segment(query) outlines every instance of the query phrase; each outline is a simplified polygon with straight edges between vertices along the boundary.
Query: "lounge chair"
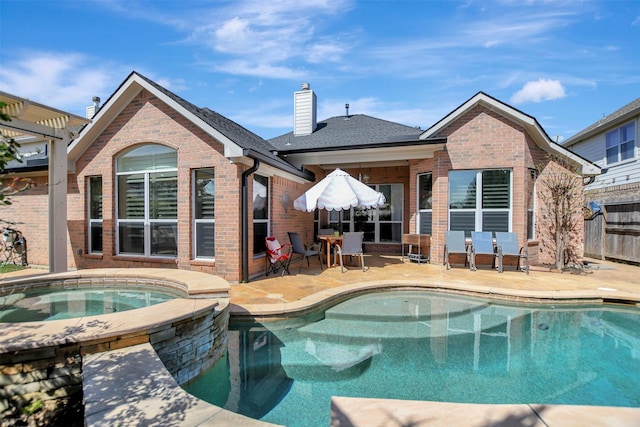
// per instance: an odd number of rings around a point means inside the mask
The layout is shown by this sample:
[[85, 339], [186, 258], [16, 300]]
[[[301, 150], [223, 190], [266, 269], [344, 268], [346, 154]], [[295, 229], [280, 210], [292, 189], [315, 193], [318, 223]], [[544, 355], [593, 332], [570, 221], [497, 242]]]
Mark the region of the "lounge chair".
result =
[[295, 256], [295, 254], [302, 255], [300, 266], [298, 273], [300, 273], [304, 262], [306, 259], [308, 267], [310, 266], [309, 257], [317, 255], [319, 260], [320, 268], [322, 271], [322, 265], [321, 254], [319, 250], [311, 249], [312, 248], [307, 249], [307, 248], [303, 243], [299, 233], [293, 232], [288, 232], [289, 239], [291, 243], [292, 247], [292, 252]]
[[497, 255], [494, 248], [493, 239], [493, 232], [478, 232], [472, 231], [472, 239], [470, 263], [470, 269], [473, 271], [477, 270], [477, 265], [476, 258], [479, 254], [483, 258], [491, 258], [491, 268], [495, 268], [495, 260]]
[[[344, 272], [343, 260], [343, 256], [349, 255], [350, 256], [360, 256], [362, 271], [365, 271], [364, 257], [363, 252], [363, 232], [344, 232], [341, 244], [335, 244], [335, 257], [340, 257], [341, 272]], [[334, 260], [334, 264], [338, 261]]]
[[445, 250], [445, 263], [447, 270], [451, 268], [450, 259], [450, 255], [459, 256], [464, 256], [464, 265], [466, 266], [469, 261], [470, 254], [466, 244], [466, 241], [464, 231], [446, 231]]
[[[496, 232], [496, 240], [498, 264], [498, 270], [501, 274], [503, 271], [503, 258], [517, 258], [516, 269], [524, 271], [529, 275], [528, 249], [526, 245], [519, 248], [518, 245], [518, 240], [517, 233], [511, 232]], [[524, 260], [524, 266], [521, 266], [521, 260]]]
[[290, 274], [289, 267], [292, 257], [291, 244], [286, 244], [280, 245], [279, 241], [273, 236], [269, 236], [265, 238], [266, 248], [266, 277], [271, 273], [277, 274], [280, 270], [283, 276], [285, 272]]

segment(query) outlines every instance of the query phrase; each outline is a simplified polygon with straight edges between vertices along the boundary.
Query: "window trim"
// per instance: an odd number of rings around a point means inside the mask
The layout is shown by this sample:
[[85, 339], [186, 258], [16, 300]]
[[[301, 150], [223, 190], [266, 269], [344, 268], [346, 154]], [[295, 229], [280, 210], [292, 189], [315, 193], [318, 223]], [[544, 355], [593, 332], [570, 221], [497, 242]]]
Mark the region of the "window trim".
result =
[[101, 184], [101, 189], [103, 188], [102, 175], [93, 175], [87, 177], [87, 204], [88, 210], [87, 215], [88, 219], [87, 242], [87, 253], [94, 255], [102, 255], [104, 248], [104, 233], [103, 235], [103, 243], [100, 251], [93, 251], [93, 241], [92, 236], [93, 224], [100, 224], [100, 228], [104, 231], [103, 222], [104, 215], [102, 211], [103, 207], [103, 202], [104, 192], [101, 191], [100, 203], [101, 205], [100, 209], [101, 213], [100, 218], [92, 218], [92, 204], [93, 200], [92, 185], [92, 181], [95, 179], [99, 179]]
[[[252, 191], [256, 181], [254, 177], [259, 176], [266, 180], [266, 196], [267, 200], [266, 207], [266, 218], [256, 219], [254, 214], [255, 212], [255, 206], [253, 206], [253, 198], [252, 201], [252, 222], [254, 237], [255, 235], [255, 228], [256, 224], [266, 224], [267, 227], [266, 232], [266, 237], [271, 235], [270, 217], [271, 219], [271, 189], [272, 185], [271, 180], [269, 176], [255, 173], [253, 176], [252, 185]], [[254, 258], [266, 256], [266, 251], [257, 252], [254, 244], [253, 253]]]
[[[416, 202], [416, 206], [418, 214], [416, 221], [416, 234], [421, 234], [422, 215], [427, 214], [431, 215], [430, 234], [432, 234], [433, 230], [433, 171], [418, 173], [416, 177], [417, 179], [416, 189], [417, 191]], [[431, 175], [431, 200], [431, 208], [425, 209], [420, 208], [421, 187], [421, 177], [422, 177], [427, 175]]]
[[[447, 230], [451, 230], [451, 215], [452, 211], [456, 213], [474, 212], [474, 230], [465, 230], [465, 236], [467, 231], [483, 231], [483, 218], [485, 212], [507, 212], [508, 218], [508, 231], [511, 232], [513, 228], [513, 184], [514, 174], [512, 168], [488, 168], [484, 169], [466, 169], [450, 170], [448, 173], [448, 183]], [[487, 171], [509, 171], [509, 208], [484, 208], [482, 203], [483, 191], [483, 178], [482, 174]], [[462, 172], [471, 172], [475, 172], [476, 187], [475, 190], [475, 208], [467, 208], [451, 209], [451, 173]], [[484, 230], [487, 231], [497, 231], [495, 230]]]
[[[179, 187], [178, 172], [178, 167], [173, 168], [145, 169], [141, 170], [118, 172], [118, 160], [123, 157], [140, 148], [154, 146], [164, 149], [170, 149], [174, 151], [177, 159], [177, 150], [171, 148], [160, 144], [153, 143], [136, 146], [118, 155], [115, 160], [115, 178], [116, 176], [115, 188], [115, 255], [120, 256], [157, 259], [178, 259], [177, 233], [179, 208], [177, 207], [179, 198], [176, 194], [176, 219], [150, 219], [150, 211], [151, 175], [171, 172], [175, 172], [176, 176], [176, 186]], [[142, 175], [144, 184], [144, 218], [133, 218], [121, 219], [119, 216], [120, 202], [119, 198], [120, 188], [120, 177], [129, 175]], [[157, 223], [171, 223], [176, 230], [175, 234], [176, 246], [176, 255], [156, 254], [152, 254], [151, 230], [152, 225]], [[143, 253], [125, 252], [120, 252], [120, 232], [123, 224], [143, 224]]]
[[[192, 190], [192, 211], [191, 215], [192, 223], [192, 260], [199, 260], [210, 261], [215, 260], [215, 242], [214, 243], [213, 252], [212, 256], [197, 256], [198, 241], [197, 224], [212, 224], [214, 228], [214, 241], [215, 241], [215, 168], [213, 167], [204, 167], [202, 168], [194, 168], [191, 173], [192, 181], [191, 192]], [[214, 182], [214, 214], [213, 218], [196, 218], [196, 182], [197, 180], [196, 175], [198, 171], [211, 171], [211, 175]]]
[[[605, 165], [616, 165], [635, 160], [637, 158], [636, 135], [636, 123], [632, 120], [617, 127], [605, 133], [605, 142], [604, 146], [605, 150], [604, 155], [604, 161]], [[622, 159], [622, 144], [632, 143], [632, 154], [629, 158]], [[631, 138], [621, 142], [621, 130], [627, 127], [632, 127], [631, 132], [628, 132]], [[610, 162], [608, 153], [611, 148], [616, 148], [616, 161]], [[615, 134], [616, 139], [615, 144], [610, 147], [608, 145], [608, 139], [610, 135]]]

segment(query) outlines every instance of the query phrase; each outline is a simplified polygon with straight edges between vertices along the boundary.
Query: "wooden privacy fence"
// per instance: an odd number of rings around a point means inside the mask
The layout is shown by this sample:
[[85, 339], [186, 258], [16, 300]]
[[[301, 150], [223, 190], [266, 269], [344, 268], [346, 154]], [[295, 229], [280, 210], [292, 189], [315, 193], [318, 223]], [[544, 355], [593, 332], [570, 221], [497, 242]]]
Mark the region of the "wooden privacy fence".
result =
[[590, 219], [585, 219], [585, 256], [601, 259], [607, 258], [640, 263], [640, 201], [636, 202], [603, 204], [601, 212]]

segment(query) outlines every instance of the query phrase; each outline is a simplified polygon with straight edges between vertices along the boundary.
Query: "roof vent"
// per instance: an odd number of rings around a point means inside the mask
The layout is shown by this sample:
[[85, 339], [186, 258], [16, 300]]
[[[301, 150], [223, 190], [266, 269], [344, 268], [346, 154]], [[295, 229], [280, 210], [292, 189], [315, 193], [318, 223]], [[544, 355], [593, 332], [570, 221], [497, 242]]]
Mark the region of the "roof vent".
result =
[[345, 107], [346, 112], [344, 120], [349, 120], [349, 104], [347, 103], [346, 102]]

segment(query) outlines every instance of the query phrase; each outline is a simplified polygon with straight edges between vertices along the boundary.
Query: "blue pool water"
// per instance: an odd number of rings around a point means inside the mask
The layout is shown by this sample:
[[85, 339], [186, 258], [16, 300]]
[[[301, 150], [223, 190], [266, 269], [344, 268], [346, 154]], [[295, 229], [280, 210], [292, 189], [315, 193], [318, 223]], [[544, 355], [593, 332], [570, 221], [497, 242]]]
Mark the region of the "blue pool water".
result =
[[344, 396], [477, 403], [524, 403], [623, 406], [640, 407], [640, 309], [606, 306], [572, 306], [506, 305], [492, 301], [416, 291], [403, 291], [363, 295], [344, 302], [318, 314], [315, 321], [290, 320], [258, 324], [231, 324], [228, 355], [184, 389], [201, 399], [251, 417], [286, 426], [325, 426], [330, 424], [330, 400], [332, 396]]
[[176, 292], [140, 287], [125, 288], [121, 287], [117, 288], [91, 287], [70, 289], [46, 288], [24, 291], [12, 291], [0, 296], [0, 322], [13, 322], [46, 321], [113, 313], [141, 308], [168, 301], [181, 296]]

